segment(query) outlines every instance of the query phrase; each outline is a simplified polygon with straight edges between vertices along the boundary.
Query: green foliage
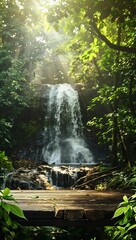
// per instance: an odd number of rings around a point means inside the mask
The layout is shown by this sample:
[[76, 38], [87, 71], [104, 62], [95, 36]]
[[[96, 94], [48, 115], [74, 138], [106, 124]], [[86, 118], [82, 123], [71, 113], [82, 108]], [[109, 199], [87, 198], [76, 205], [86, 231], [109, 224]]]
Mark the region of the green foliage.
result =
[[[16, 240], [19, 238], [21, 240], [25, 239], [30, 240], [34, 240], [32, 239], [39, 240], [43, 239], [50, 240], [62, 240], [60, 239], [67, 240], [75, 239], [78, 240], [95, 240], [98, 238], [94, 236], [94, 232], [90, 233], [90, 231], [86, 232], [85, 232], [83, 228], [76, 228], [74, 227], [63, 229], [51, 226], [41, 226], [43, 227], [35, 226], [26, 227], [24, 226], [19, 229], [19, 233], [18, 230], [15, 236], [15, 240]], [[98, 229], [95, 231], [98, 232]]]
[[9, 160], [7, 156], [6, 156], [4, 151], [0, 151], [0, 172], [2, 170], [6, 171], [4, 170], [8, 170], [8, 171], [12, 169], [12, 162], [10, 161]]
[[111, 240], [135, 240], [136, 238], [136, 194], [135, 194], [128, 198], [129, 197], [125, 196], [123, 198], [123, 202], [120, 203], [117, 209], [114, 214], [113, 219], [117, 219], [115, 226], [116, 227], [107, 227], [106, 231], [109, 233], [110, 237]]
[[[0, 1], [1, 14], [0, 23], [0, 85], [1, 89], [0, 96], [0, 110], [1, 114], [0, 125], [0, 140], [2, 149], [13, 148], [18, 142], [15, 133], [19, 132], [20, 128], [15, 131], [18, 125], [18, 121], [22, 116], [23, 112], [33, 104], [32, 96], [34, 96], [34, 92], [29, 84], [34, 77], [34, 70], [38, 62], [43, 64], [45, 49], [48, 48], [47, 43], [46, 34], [44, 30], [46, 26], [46, 18], [57, 31], [62, 30], [67, 37], [65, 42], [61, 49], [62, 52], [70, 52], [71, 57], [69, 74], [74, 81], [87, 83], [89, 87], [97, 91], [97, 95], [91, 102], [89, 109], [91, 116], [95, 113], [95, 116], [89, 122], [89, 128], [96, 131], [100, 142], [106, 143], [109, 148], [111, 157], [114, 159], [113, 155], [117, 155], [118, 161], [127, 162], [134, 161], [135, 150], [135, 131], [136, 127], [135, 114], [136, 103], [135, 96], [136, 92], [135, 87], [136, 74], [135, 65], [135, 57], [134, 53], [136, 52], [135, 43], [136, 38], [135, 29], [136, 20], [135, 15], [135, 11], [136, 5], [134, 0], [129, 5], [128, 0], [121, 1], [97, 0], [86, 0], [82, 1], [78, 0], [70, 0], [54, 1], [54, 4], [50, 5], [50, 1], [40, 1], [38, 4], [35, 0], [28, 1], [24, 0], [14, 1], [16, 0], [6, 1]], [[35, 132], [36, 121], [34, 126], [32, 122], [25, 122], [23, 128], [27, 134], [28, 131]], [[101, 114], [96, 114], [97, 105], [102, 105], [104, 112]], [[47, 55], [47, 63], [49, 63]], [[115, 143], [115, 135], [117, 140]]]
[[58, 228], [52, 227], [22, 227], [24, 228], [20, 228], [21, 234], [20, 236], [20, 233], [17, 233], [15, 239], [18, 239], [18, 236], [20, 240], [22, 240], [26, 238], [28, 239], [26, 240], [30, 240], [34, 239], [36, 240], [45, 239], [49, 240], [53, 239], [55, 240], [62, 239], [68, 239], [68, 234], [69, 236], [68, 232], [62, 229], [62, 230]]
[[[16, 200], [10, 192], [10, 190], [9, 188], [5, 188], [5, 189], [0, 191], [0, 230], [3, 238], [1, 239], [7, 240], [11, 240], [15, 238], [16, 233], [15, 233], [19, 226], [20, 226], [18, 222], [14, 220], [12, 215], [14, 215], [17, 217], [21, 218], [26, 219], [23, 212], [17, 204], [17, 202]], [[15, 203], [16, 203], [16, 204], [12, 204]]]
[[[122, 144], [125, 149], [125, 154], [127, 155], [134, 160], [133, 158], [133, 154], [130, 153], [134, 151], [135, 145], [135, 140], [131, 140], [135, 138], [136, 120], [134, 112], [135, 106], [135, 99], [134, 101], [135, 90], [134, 88], [130, 89], [131, 79], [127, 79], [129, 78], [125, 76], [125, 70], [123, 74], [124, 78], [121, 83], [120, 86], [115, 88], [114, 86], [103, 85], [98, 91], [98, 96], [92, 99], [91, 104], [88, 108], [92, 112], [98, 104], [100, 104], [108, 111], [102, 116], [98, 117], [96, 116], [89, 121], [88, 124], [91, 127], [96, 127], [98, 130], [99, 142], [104, 143], [108, 142], [109, 146], [109, 149], [112, 149], [113, 133], [113, 121], [115, 115], [116, 117], [118, 126], [117, 125], [118, 143], [117, 147], [118, 149], [118, 155], [119, 159], [124, 158], [122, 151]], [[129, 65], [128, 73], [134, 80], [134, 71], [132, 74]], [[114, 108], [114, 102], [117, 101], [117, 104], [116, 115], [115, 114], [113, 110]], [[120, 72], [122, 67], [121, 65], [120, 70]]]
[[9, 1], [2, 1], [0, 3], [0, 70], [0, 110], [1, 114], [0, 123], [0, 135], [1, 149], [8, 150], [14, 147], [18, 143], [17, 139], [13, 133], [15, 133], [15, 129], [18, 129], [17, 121], [21, 115], [24, 110], [30, 106], [34, 102], [32, 99], [35, 93], [35, 90], [30, 83], [31, 80], [33, 80], [33, 72], [37, 61], [41, 61], [43, 57], [46, 46], [45, 41], [45, 37], [43, 25], [43, 17], [42, 13], [37, 6], [36, 2], [32, 0], [28, 2], [24, 0], [17, 1], [13, 0]]
[[129, 178], [127, 180], [127, 185], [129, 188], [134, 190], [136, 185], [136, 167], [135, 166], [131, 169], [131, 173], [129, 174]]
[[[127, 0], [122, 2], [119, 0], [114, 1], [104, 0], [100, 1], [92, 0], [81, 1], [77, 0], [73, 1], [69, 0], [58, 2], [49, 9], [47, 18], [51, 24], [55, 27], [63, 29], [65, 33], [70, 35], [69, 42], [65, 44], [65, 51], [70, 51], [73, 57], [71, 62], [70, 75], [74, 80], [76, 82], [82, 82], [87, 83], [92, 88], [97, 90], [97, 95], [91, 101], [89, 108], [91, 116], [95, 114], [94, 118], [91, 118], [88, 124], [91, 130], [95, 128], [100, 142], [108, 145], [111, 154], [110, 158], [114, 160], [117, 158], [116, 164], [120, 161], [124, 162], [125, 160], [130, 166], [130, 160], [134, 161], [135, 135], [136, 124], [135, 117], [135, 110], [136, 106], [135, 95], [135, 78], [136, 74], [134, 53], [136, 52], [135, 43], [136, 36], [135, 33], [135, 25], [136, 19], [134, 16], [136, 6], [134, 0], [129, 4]], [[105, 111], [101, 114], [96, 113], [98, 105], [102, 105], [103, 111]]]
[[[129, 169], [127, 166], [127, 168], [123, 168], [120, 170], [116, 170], [112, 172], [112, 177], [108, 177], [99, 184], [99, 181], [97, 186], [96, 187], [97, 189], [101, 187], [101, 188], [105, 186], [105, 189], [110, 190], [133, 190], [135, 189], [136, 181], [136, 168], [134, 165], [133, 167]], [[105, 167], [100, 167], [100, 171], [104, 173], [105, 171]], [[107, 171], [107, 166], [106, 169]], [[109, 170], [110, 172], [110, 169]]]

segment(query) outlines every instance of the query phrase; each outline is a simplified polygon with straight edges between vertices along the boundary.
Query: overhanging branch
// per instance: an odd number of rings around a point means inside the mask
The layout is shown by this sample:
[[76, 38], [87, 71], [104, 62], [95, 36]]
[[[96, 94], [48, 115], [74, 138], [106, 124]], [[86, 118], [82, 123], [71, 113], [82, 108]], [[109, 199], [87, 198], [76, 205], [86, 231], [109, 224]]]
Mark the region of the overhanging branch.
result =
[[103, 35], [97, 27], [95, 23], [93, 22], [91, 22], [91, 24], [93, 28], [97, 34], [99, 38], [103, 41], [112, 49], [123, 52], [130, 53], [134, 53], [135, 55], [136, 51], [136, 48], [124, 46], [117, 45], [110, 42], [105, 36], [106, 35]]

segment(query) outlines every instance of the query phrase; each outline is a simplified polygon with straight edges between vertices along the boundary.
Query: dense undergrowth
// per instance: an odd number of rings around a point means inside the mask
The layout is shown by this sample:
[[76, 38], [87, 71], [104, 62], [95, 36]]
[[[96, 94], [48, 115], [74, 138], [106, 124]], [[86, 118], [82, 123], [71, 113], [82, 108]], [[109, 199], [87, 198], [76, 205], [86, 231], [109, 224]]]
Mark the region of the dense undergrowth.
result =
[[117, 171], [113, 171], [112, 175], [109, 177], [108, 177], [97, 183], [95, 189], [98, 190], [131, 190], [135, 188], [136, 180], [136, 167], [134, 166], [131, 168], [125, 167]]
[[135, 164], [130, 168], [127, 167], [129, 166], [120, 166], [113, 168], [109, 166], [106, 166], [100, 165], [89, 169], [86, 175], [78, 179], [76, 183], [74, 184], [73, 189], [76, 188], [80, 189], [93, 190], [103, 191], [104, 190], [131, 190], [135, 188], [136, 178], [136, 168]]

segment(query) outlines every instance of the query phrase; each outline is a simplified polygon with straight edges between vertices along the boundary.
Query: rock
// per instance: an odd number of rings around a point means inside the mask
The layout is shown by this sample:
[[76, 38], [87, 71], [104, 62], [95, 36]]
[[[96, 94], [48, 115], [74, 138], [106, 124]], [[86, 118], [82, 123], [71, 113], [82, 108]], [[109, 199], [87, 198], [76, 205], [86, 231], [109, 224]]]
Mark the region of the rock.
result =
[[98, 168], [84, 167], [82, 166], [80, 167], [60, 166], [41, 165], [31, 169], [22, 167], [17, 169], [8, 175], [6, 182], [6, 186], [10, 188], [11, 189], [20, 189], [24, 190], [29, 189], [37, 189], [35, 190], [42, 189], [50, 189], [48, 190], [59, 188], [63, 188], [65, 189], [73, 186], [78, 179], [84, 177], [85, 175], [87, 176], [97, 169]]

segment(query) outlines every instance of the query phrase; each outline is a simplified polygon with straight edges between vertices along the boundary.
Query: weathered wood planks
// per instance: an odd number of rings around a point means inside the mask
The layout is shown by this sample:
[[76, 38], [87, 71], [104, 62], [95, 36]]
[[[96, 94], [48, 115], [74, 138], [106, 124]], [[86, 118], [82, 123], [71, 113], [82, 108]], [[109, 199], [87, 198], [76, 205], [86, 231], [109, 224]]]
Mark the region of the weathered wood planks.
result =
[[28, 220], [21, 220], [21, 223], [25, 225], [43, 225], [62, 226], [79, 225], [83, 226], [83, 225], [87, 226], [89, 224], [94, 224], [109, 225], [114, 223], [111, 219], [116, 208], [119, 202], [121, 202], [124, 195], [130, 195], [129, 193], [121, 192], [108, 191], [104, 191], [98, 192], [100, 191], [86, 190], [15, 190], [11, 192], [18, 202], [24, 213], [27, 219]]

